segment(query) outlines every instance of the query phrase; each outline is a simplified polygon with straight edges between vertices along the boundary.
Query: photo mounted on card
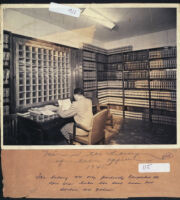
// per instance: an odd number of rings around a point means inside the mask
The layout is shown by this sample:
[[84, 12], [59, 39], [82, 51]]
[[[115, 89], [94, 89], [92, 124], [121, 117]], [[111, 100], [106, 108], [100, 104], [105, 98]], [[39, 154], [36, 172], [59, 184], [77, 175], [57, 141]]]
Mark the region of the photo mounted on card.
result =
[[180, 196], [178, 188], [180, 177], [178, 170], [180, 166], [179, 152], [178, 97], [179, 82], [178, 78], [179, 48], [180, 35], [178, 30], [179, 26], [179, 4], [112, 4], [62, 4], [53, 2], [48, 4], [2, 4], [1, 9], [1, 41], [2, 46], [1, 51], [3, 56], [1, 60], [1, 101], [1, 135], [3, 179], [4, 189], [3, 193], [5, 197], [50, 198], [115, 198], [155, 196], [172, 197]]
[[[3, 7], [3, 120], [3, 142], [4, 148], [17, 146], [48, 145], [62, 148], [87, 147], [81, 144], [90, 145], [97, 145], [106, 148], [116, 147], [120, 148], [125, 145], [134, 145], [138, 147], [143, 145], [147, 148], [159, 145], [164, 148], [164, 145], [177, 146], [177, 85], [176, 86], [177, 69], [177, 5], [164, 6], [160, 5], [146, 6], [122, 5], [116, 6], [112, 4], [81, 4], [65, 4], [51, 3], [36, 7], [8, 5]], [[78, 88], [83, 91], [75, 93]]]

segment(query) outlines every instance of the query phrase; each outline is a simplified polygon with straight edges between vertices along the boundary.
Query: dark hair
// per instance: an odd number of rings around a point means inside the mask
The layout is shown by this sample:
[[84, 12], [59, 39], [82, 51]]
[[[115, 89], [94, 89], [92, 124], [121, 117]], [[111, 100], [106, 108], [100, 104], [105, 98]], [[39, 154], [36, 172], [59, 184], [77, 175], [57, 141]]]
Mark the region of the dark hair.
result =
[[75, 88], [74, 90], [74, 94], [78, 94], [83, 95], [84, 94], [83, 89], [79, 88]]

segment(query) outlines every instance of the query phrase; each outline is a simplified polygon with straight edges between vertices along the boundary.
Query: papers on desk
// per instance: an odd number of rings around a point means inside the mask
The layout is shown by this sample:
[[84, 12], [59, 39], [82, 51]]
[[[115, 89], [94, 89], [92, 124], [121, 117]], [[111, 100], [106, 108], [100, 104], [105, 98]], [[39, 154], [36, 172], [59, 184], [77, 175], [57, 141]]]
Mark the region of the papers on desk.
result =
[[58, 102], [59, 106], [63, 109], [61, 110], [68, 110], [70, 108], [71, 104], [71, 103], [70, 99], [64, 99], [62, 100], [58, 100]]
[[28, 112], [24, 112], [26, 113], [17, 113], [18, 116], [27, 117], [31, 114]]
[[56, 113], [52, 111], [55, 111], [59, 108], [57, 107], [52, 105], [48, 105], [43, 107], [37, 108], [32, 108], [27, 111], [29, 111], [31, 115], [40, 115], [51, 116], [56, 114]]
[[55, 114], [55, 113], [50, 110], [42, 110], [41, 113], [42, 114], [47, 116], [51, 116]]
[[53, 105], [47, 105], [43, 107], [46, 109], [52, 111], [52, 112], [57, 111], [58, 107]]

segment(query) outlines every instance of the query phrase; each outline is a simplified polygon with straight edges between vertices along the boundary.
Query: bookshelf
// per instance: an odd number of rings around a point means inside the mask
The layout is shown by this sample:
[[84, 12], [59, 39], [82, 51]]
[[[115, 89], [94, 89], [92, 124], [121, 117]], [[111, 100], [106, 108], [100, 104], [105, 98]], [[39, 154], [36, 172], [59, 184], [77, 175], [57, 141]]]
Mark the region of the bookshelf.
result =
[[10, 32], [6, 31], [4, 31], [3, 38], [3, 114], [6, 116], [10, 114], [11, 112], [11, 100], [12, 96], [10, 88], [11, 88], [12, 80], [12, 36]]
[[99, 103], [108, 105], [112, 114], [123, 116], [124, 118], [137, 119], [148, 121], [150, 120], [153, 123], [175, 125], [176, 123], [176, 47], [163, 47], [136, 51], [123, 52], [117, 53], [117, 50], [113, 55], [113, 51], [107, 51], [107, 63], [97, 65], [98, 95]]
[[[86, 65], [96, 65], [96, 77], [92, 78], [92, 75], [88, 80], [84, 79], [84, 85], [85, 95], [88, 97], [96, 99], [98, 98], [99, 103], [102, 104], [109, 104], [112, 99], [112, 103], [122, 104], [119, 99], [121, 95], [120, 93], [122, 92], [122, 88], [120, 89], [118, 88], [123, 86], [122, 81], [122, 72], [123, 66], [122, 64], [114, 63], [114, 61], [119, 61], [119, 58], [121, 61], [121, 53], [124, 52], [132, 50], [132, 46], [129, 46], [107, 50], [88, 44], [84, 44], [83, 47], [83, 75], [86, 75], [86, 71], [88, 71], [87, 74], [91, 75], [91, 71], [93, 71], [93, 69], [87, 69]], [[88, 92], [86, 92], [87, 85], [89, 85], [90, 83], [91, 85]], [[96, 83], [95, 82], [95, 78], [96, 79]], [[93, 80], [94, 82], [93, 84], [92, 85]], [[97, 100], [94, 101], [97, 102]], [[117, 55], [112, 55], [115, 54]], [[120, 59], [119, 57], [120, 54]], [[89, 63], [84, 63], [87, 62]], [[118, 73], [117, 71], [118, 68]]]
[[100, 79], [99, 76], [104, 80], [106, 79], [106, 75], [104, 72], [104, 71], [106, 68], [107, 61], [106, 50], [102, 49], [103, 48], [96, 47], [92, 45], [86, 44], [84, 44], [83, 47], [83, 78], [84, 92], [85, 96], [91, 99], [92, 99], [93, 105], [97, 105], [98, 101], [97, 99], [98, 94], [97, 93], [98, 89], [98, 85], [97, 80]]
[[20, 112], [31, 107], [43, 105], [49, 103], [53, 103], [60, 99], [70, 98], [71, 83], [70, 52], [70, 48], [64, 47], [57, 45], [44, 42], [37, 41], [32, 39], [30, 40], [24, 37], [14, 36], [13, 39], [14, 50], [15, 82], [15, 97], [16, 111]]
[[123, 57], [124, 67], [123, 75], [124, 77], [124, 117], [126, 118], [142, 120], [148, 120], [149, 118], [149, 106], [150, 108], [149, 99], [149, 76], [148, 51], [146, 50], [142, 50], [138, 51], [135, 51], [124, 53]]
[[104, 67], [98, 68], [98, 95], [99, 103], [102, 104], [107, 104], [111, 113], [115, 115], [123, 116], [124, 111], [124, 97], [123, 99], [124, 93], [124, 84], [123, 77], [124, 79], [123, 72], [124, 68], [123, 59], [123, 54], [122, 52], [130, 51], [132, 50], [132, 46], [129, 46], [125, 47], [108, 50], [106, 54], [106, 64], [104, 64]]
[[107, 80], [107, 77], [108, 75], [106, 71], [107, 69], [107, 56], [106, 54], [98, 53], [96, 54], [97, 70], [97, 81], [101, 81], [102, 79], [102, 81]]
[[95, 104], [97, 95], [97, 80], [96, 63], [96, 53], [93, 53], [95, 52], [89, 50], [83, 49], [82, 57], [83, 59], [83, 83], [84, 95], [88, 98], [92, 99], [93, 104]]
[[151, 102], [151, 118], [153, 123], [164, 124], [176, 125], [176, 48], [174, 47], [166, 47], [162, 48], [159, 48], [151, 50], [149, 50], [149, 58], [150, 78], [150, 82]]

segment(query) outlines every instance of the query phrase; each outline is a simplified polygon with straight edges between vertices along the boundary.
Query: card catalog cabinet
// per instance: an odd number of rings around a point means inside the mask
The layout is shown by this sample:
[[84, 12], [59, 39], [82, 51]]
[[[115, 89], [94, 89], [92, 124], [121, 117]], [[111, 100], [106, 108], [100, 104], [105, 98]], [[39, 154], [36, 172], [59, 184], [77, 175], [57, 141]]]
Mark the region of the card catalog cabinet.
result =
[[70, 61], [70, 48], [64, 47], [50, 43], [42, 42], [38, 40], [32, 40], [24, 38], [15, 37], [13, 38], [14, 50], [14, 55], [15, 77], [15, 93], [16, 111], [22, 110], [27, 108], [57, 101], [59, 99], [64, 99], [70, 97], [71, 78]]

